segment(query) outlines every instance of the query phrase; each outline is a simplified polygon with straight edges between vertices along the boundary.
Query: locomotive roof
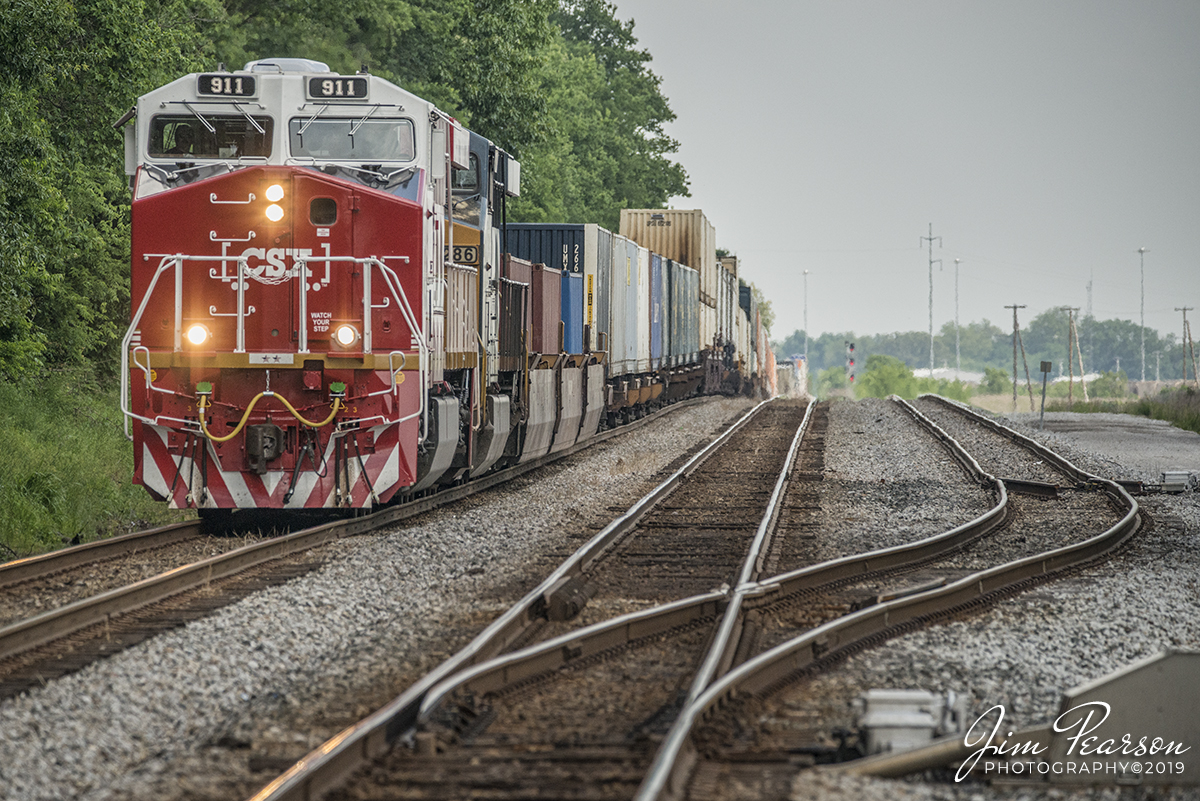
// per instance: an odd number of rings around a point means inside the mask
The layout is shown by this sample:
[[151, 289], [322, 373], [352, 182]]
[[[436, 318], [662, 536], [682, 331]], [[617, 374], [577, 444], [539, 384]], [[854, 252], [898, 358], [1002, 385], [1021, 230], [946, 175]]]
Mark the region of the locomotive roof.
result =
[[[345, 106], [347, 112], [356, 107], [387, 106], [396, 107], [414, 117], [427, 117], [435, 108], [433, 104], [381, 77], [362, 72], [346, 75], [332, 72], [326, 64], [309, 59], [265, 59], [249, 62], [242, 70], [191, 73], [138, 97], [139, 114], [152, 113], [169, 104], [185, 102], [209, 105], [244, 106], [253, 112], [254, 108], [280, 116], [323, 104]], [[312, 86], [315, 80], [319, 84], [333, 82], [334, 88], [326, 94], [321, 91], [321, 86]], [[338, 89], [350, 89], [351, 81], [358, 90], [356, 94], [338, 93]], [[221, 80], [222, 87], [214, 92], [213, 87], [216, 80]], [[233, 82], [242, 79], [240, 86]]]

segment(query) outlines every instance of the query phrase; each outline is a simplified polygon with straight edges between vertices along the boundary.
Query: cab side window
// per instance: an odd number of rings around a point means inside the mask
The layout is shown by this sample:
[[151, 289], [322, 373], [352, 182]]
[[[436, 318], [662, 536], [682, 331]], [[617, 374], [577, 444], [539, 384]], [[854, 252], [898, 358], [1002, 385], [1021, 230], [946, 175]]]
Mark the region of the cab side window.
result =
[[470, 156], [468, 169], [454, 168], [452, 178], [453, 216], [456, 221], [476, 227], [481, 226], [482, 202], [479, 160], [473, 152]]

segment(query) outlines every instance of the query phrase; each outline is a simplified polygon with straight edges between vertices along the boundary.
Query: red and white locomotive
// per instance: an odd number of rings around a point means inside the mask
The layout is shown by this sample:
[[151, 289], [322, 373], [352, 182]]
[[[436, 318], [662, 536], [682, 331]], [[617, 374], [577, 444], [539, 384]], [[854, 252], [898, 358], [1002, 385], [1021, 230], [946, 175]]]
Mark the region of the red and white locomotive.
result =
[[[242, 71], [191, 74], [141, 97], [126, 119], [126, 163], [132, 186], [132, 315], [122, 350], [123, 406], [135, 445], [135, 481], [176, 508], [366, 508], [569, 447], [594, 435], [602, 423], [699, 390], [717, 343], [757, 341], [756, 315], [732, 314], [726, 331], [704, 331], [704, 296], [698, 272], [675, 258], [640, 277], [645, 296], [619, 313], [638, 317], [632, 350], [658, 335], [658, 358], [622, 360], [619, 372], [608, 355], [616, 304], [599, 306], [611, 286], [639, 281], [637, 244], [619, 275], [613, 255], [626, 239], [610, 233], [600, 244], [591, 225], [591, 248], [608, 247], [607, 274], [589, 274], [586, 310], [567, 296], [586, 271], [519, 260], [504, 253], [506, 199], [519, 193], [520, 165], [507, 153], [402, 88], [370, 74], [340, 75], [304, 58], [250, 62]], [[725, 348], [724, 367], [749, 373], [755, 347], [743, 347], [734, 367]], [[726, 308], [738, 306], [736, 282], [723, 281]], [[679, 307], [690, 302], [700, 312], [673, 326]]]

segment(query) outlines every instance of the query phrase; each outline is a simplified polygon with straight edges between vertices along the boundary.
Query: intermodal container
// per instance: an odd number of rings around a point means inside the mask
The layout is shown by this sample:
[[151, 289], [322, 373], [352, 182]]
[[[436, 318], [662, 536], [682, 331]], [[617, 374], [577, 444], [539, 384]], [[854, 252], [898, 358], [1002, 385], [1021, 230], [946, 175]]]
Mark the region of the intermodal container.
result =
[[716, 228], [706, 219], [703, 210], [625, 209], [620, 212], [619, 233], [666, 257], [695, 269], [699, 275], [700, 303], [715, 308], [717, 289]]
[[564, 327], [564, 352], [574, 354], [584, 353], [584, 277], [582, 273], [561, 272], [561, 310]]
[[637, 280], [633, 285], [636, 314], [634, 318], [633, 334], [635, 369], [638, 373], [648, 372], [650, 368], [650, 300], [649, 292], [650, 284], [651, 252], [643, 247], [639, 247]]
[[510, 252], [517, 257], [558, 269], [566, 276], [579, 275], [578, 288], [574, 279], [564, 277], [562, 307], [570, 315], [574, 315], [576, 307], [580, 308], [579, 322], [564, 316], [566, 344], [570, 353], [601, 350], [609, 332], [610, 311], [608, 297], [613, 251], [613, 233], [594, 224], [563, 224], [517, 223], [508, 225], [507, 246]]
[[694, 362], [698, 356], [699, 346], [699, 276], [695, 270], [672, 260], [667, 260], [668, 291], [671, 317], [667, 354], [670, 366], [677, 366]]
[[666, 282], [665, 261], [658, 253], [652, 253], [650, 267], [650, 285], [648, 294], [650, 299], [650, 368], [655, 371], [663, 367], [664, 346], [664, 298], [668, 297], [666, 293]]
[[498, 341], [499, 370], [509, 372], [523, 369], [526, 344], [530, 337], [529, 285], [501, 277], [499, 283], [500, 309], [498, 324]]

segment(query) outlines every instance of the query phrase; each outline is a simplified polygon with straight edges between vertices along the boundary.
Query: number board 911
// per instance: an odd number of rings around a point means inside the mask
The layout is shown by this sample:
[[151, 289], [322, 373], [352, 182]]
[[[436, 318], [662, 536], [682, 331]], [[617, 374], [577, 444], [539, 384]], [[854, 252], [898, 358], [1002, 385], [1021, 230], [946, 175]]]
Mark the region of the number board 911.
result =
[[311, 99], [366, 99], [368, 95], [368, 80], [364, 77], [310, 77], [308, 81], [308, 94]]
[[201, 95], [243, 97], [252, 97], [256, 95], [257, 83], [255, 77], [247, 75], [215, 74], [203, 74], [198, 77], [197, 93]]

